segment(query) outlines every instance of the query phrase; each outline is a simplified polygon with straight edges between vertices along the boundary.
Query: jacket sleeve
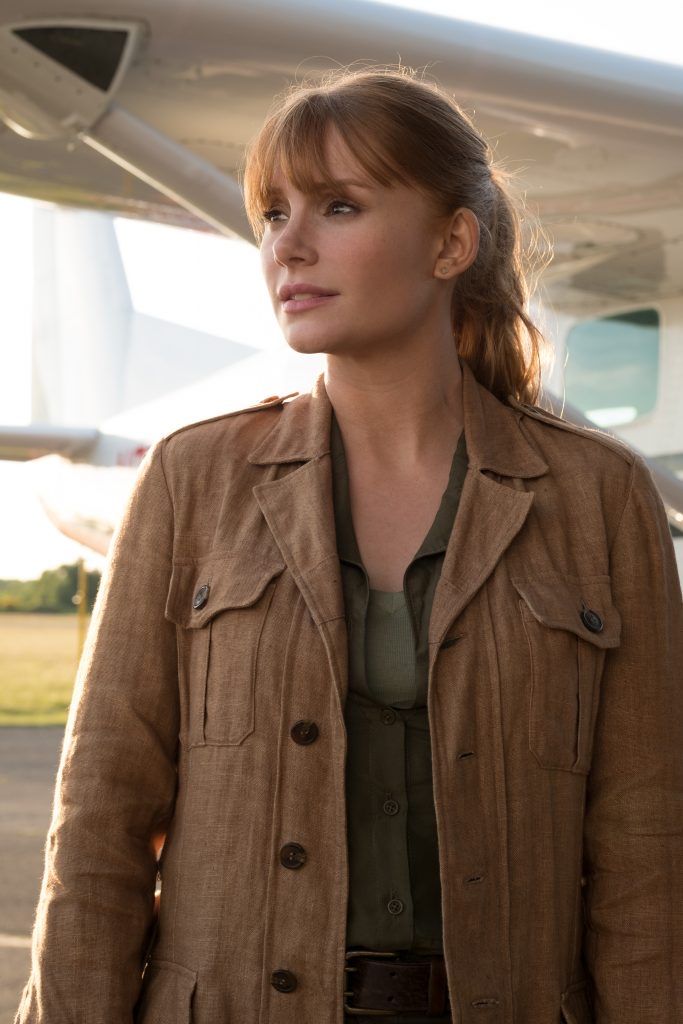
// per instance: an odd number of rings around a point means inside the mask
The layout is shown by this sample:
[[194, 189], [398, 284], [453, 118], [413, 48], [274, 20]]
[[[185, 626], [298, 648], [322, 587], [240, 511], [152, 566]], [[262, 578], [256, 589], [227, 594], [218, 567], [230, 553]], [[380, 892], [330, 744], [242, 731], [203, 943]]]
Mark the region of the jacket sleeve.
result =
[[621, 645], [608, 652], [601, 684], [592, 767], [588, 782], [584, 835], [585, 960], [592, 980], [596, 1024], [679, 1024], [683, 1019], [683, 611], [680, 583], [665, 511], [646, 464], [636, 455], [627, 498], [612, 547], [610, 569], [614, 602], [622, 617]]
[[122, 520], [113, 539], [78, 672], [64, 736], [56, 783], [52, 818], [46, 842], [44, 872], [32, 937], [32, 968], [14, 1024], [131, 1024], [139, 990], [145, 942], [152, 925], [157, 864], [152, 839], [165, 830], [174, 810], [177, 773], [176, 762], [179, 717], [175, 628], [163, 617], [172, 561], [173, 511], [162, 464], [163, 440], [146, 454]]

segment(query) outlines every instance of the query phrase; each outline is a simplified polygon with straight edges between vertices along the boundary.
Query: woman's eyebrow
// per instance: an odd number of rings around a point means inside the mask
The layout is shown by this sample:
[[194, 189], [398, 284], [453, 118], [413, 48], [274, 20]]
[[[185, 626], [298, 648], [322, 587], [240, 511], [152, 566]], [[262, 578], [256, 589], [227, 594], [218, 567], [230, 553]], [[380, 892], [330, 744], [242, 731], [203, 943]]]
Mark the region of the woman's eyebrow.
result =
[[[328, 194], [337, 190], [342, 190], [349, 186], [355, 187], [366, 190], [371, 190], [374, 186], [370, 183], [352, 179], [334, 179], [329, 181], [325, 181], [313, 182], [310, 188], [306, 190], [309, 194], [316, 195]], [[281, 188], [271, 188], [267, 190], [268, 201], [278, 201], [286, 199], [286, 195]]]

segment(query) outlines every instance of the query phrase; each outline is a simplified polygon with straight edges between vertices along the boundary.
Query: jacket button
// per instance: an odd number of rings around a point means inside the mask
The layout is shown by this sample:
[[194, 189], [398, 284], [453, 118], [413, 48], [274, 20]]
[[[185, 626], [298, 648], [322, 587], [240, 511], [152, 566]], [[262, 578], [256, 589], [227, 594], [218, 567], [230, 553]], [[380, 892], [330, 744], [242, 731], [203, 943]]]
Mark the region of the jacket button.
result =
[[591, 632], [598, 633], [603, 630], [603, 622], [598, 613], [590, 609], [583, 608], [580, 614], [580, 617], [583, 623]]
[[198, 610], [205, 606], [208, 600], [210, 588], [208, 584], [205, 584], [200, 587], [195, 594], [193, 600], [193, 609]]
[[301, 867], [306, 863], [307, 857], [305, 849], [299, 843], [288, 843], [281, 848], [280, 857], [281, 864], [285, 867], [292, 869], [297, 869]]
[[388, 902], [387, 907], [390, 914], [395, 915], [402, 913], [404, 906], [403, 902], [399, 899], [393, 899]]
[[384, 812], [388, 815], [395, 815], [399, 810], [399, 805], [397, 801], [393, 799], [388, 799], [384, 802], [383, 807]]
[[390, 725], [394, 723], [396, 719], [396, 712], [391, 708], [383, 708], [380, 715], [381, 722], [386, 725]]
[[287, 970], [277, 970], [271, 973], [271, 983], [274, 988], [281, 992], [285, 993], [290, 992], [295, 990], [297, 986], [297, 980], [295, 975], [291, 972]]
[[316, 722], [304, 720], [299, 720], [291, 729], [290, 734], [295, 743], [302, 745], [307, 745], [312, 743], [317, 739], [319, 732]]

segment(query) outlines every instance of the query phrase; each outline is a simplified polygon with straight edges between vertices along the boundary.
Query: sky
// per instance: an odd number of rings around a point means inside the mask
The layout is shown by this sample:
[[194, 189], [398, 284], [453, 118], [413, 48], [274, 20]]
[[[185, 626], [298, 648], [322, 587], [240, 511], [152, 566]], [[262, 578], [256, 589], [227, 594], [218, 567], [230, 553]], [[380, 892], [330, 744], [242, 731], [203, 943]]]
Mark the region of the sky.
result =
[[570, 3], [552, 3], [547, 0], [478, 0], [475, 5], [452, 0], [375, 0], [381, 3], [444, 15], [522, 32], [676, 64], [683, 65], [683, 50], [681, 46], [681, 31], [683, 27], [683, 6], [675, 0], [652, 0], [647, 3], [627, 3], [622, 0], [574, 0]]
[[[118, 221], [117, 229], [134, 304], [142, 312], [248, 343], [255, 330], [276, 330], [259, 274], [257, 254], [247, 243], [161, 226]], [[575, 0], [571, 5], [519, 0], [516, 4], [479, 0], [475, 11], [456, 0], [415, 0], [408, 2], [393, 0], [394, 4], [682, 65], [681, 33], [683, 26], [683, 7], [668, 0], [650, 0], [646, 7], [602, 0]], [[30, 360], [32, 285], [32, 201], [0, 194], [0, 424], [27, 423], [30, 418]], [[34, 578], [46, 569], [84, 556], [87, 566], [101, 568], [104, 560], [61, 535], [49, 522], [36, 494], [38, 488], [36, 465], [0, 461], [0, 578]], [[226, 271], [230, 274], [233, 293], [251, 297], [246, 316], [227, 304], [219, 282]], [[264, 319], [255, 326], [254, 309], [263, 303]], [[182, 264], [183, 287], [172, 285]]]

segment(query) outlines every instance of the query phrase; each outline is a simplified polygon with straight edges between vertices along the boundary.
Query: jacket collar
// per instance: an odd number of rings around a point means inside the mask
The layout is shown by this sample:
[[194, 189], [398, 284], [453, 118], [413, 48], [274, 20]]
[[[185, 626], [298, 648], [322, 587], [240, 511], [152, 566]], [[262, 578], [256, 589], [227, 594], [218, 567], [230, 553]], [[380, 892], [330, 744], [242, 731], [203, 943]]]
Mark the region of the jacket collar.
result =
[[[464, 430], [470, 467], [477, 470], [487, 470], [504, 477], [533, 478], [546, 474], [548, 467], [523, 434], [519, 423], [524, 413], [502, 403], [477, 381], [468, 364], [461, 359]], [[248, 462], [258, 465], [312, 461], [330, 452], [332, 408], [321, 372], [310, 391], [284, 404], [274, 427], [248, 455]]]

